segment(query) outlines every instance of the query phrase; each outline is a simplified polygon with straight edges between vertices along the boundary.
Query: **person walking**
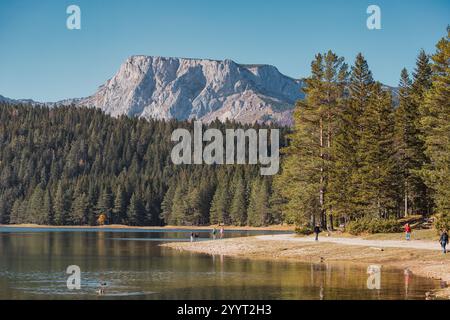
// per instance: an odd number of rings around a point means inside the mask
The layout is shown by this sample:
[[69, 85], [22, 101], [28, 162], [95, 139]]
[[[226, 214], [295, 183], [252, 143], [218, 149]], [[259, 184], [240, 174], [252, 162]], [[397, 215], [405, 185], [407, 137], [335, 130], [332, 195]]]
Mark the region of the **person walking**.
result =
[[316, 225], [314, 229], [315, 237], [315, 241], [318, 241], [319, 234], [321, 231], [320, 227], [317, 225]]
[[441, 234], [440, 239], [439, 241], [443, 250], [444, 255], [445, 254], [447, 253], [446, 246], [447, 246], [449, 242], [449, 238], [448, 234], [446, 230], [443, 230]]
[[410, 223], [406, 223], [404, 227], [406, 238], [407, 241], [410, 241], [411, 239], [411, 232], [412, 230], [409, 224]]
[[215, 227], [214, 226], [212, 233], [213, 240], [215, 240], [216, 239], [216, 235], [217, 231]]
[[196, 241], [195, 240], [195, 236], [193, 231], [190, 236], [191, 243], [192, 242]]
[[220, 239], [223, 239], [224, 235], [224, 227], [221, 227], [220, 232]]

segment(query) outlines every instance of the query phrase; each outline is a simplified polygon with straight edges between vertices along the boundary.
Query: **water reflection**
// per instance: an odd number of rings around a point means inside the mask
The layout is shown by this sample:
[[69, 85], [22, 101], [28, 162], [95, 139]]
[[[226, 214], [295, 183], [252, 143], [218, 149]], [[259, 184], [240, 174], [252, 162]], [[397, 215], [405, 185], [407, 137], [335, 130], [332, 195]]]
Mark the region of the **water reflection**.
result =
[[367, 280], [367, 288], [370, 290], [380, 290], [381, 288], [381, 266], [379, 265], [370, 265], [367, 270], [367, 272], [369, 276]]

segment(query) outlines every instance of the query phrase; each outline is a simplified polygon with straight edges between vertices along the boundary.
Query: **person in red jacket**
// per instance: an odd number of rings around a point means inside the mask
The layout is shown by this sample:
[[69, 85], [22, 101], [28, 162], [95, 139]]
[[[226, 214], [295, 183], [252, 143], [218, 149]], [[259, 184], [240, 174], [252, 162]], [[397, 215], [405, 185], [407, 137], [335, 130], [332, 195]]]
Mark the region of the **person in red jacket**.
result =
[[409, 223], [406, 223], [406, 225], [404, 227], [405, 232], [406, 236], [406, 240], [409, 241], [410, 241], [411, 237], [411, 231], [412, 231], [410, 226]]

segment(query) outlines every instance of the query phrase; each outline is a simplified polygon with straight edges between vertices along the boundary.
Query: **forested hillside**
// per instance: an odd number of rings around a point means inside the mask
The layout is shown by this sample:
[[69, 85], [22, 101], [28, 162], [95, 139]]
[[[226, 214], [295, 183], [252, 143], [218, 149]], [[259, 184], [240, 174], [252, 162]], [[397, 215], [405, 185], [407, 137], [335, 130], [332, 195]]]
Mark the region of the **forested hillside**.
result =
[[[259, 167], [255, 165], [225, 166], [189, 165], [176, 166], [171, 163], [170, 154], [174, 144], [170, 140], [173, 130], [180, 128], [192, 129], [192, 124], [187, 122], [142, 120], [128, 117], [113, 118], [96, 109], [65, 107], [51, 109], [21, 105], [0, 104], [0, 223], [31, 223], [57, 225], [95, 225], [99, 216], [105, 213], [108, 224], [149, 225], [201, 225], [213, 223], [260, 226], [280, 222], [280, 216], [269, 208], [271, 185], [271, 177], [260, 177]], [[238, 127], [237, 124], [215, 122], [209, 126], [221, 129]]]

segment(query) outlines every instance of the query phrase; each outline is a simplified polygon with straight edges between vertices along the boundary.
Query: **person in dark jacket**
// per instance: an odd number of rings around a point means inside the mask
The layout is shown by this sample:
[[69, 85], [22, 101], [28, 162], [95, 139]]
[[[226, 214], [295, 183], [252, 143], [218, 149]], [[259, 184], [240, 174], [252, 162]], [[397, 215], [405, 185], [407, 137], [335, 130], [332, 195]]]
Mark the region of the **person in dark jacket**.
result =
[[319, 234], [321, 231], [320, 227], [317, 225], [314, 227], [315, 239], [315, 241], [318, 241]]
[[443, 250], [444, 255], [445, 254], [447, 253], [446, 246], [447, 246], [449, 242], [449, 238], [448, 234], [446, 230], [442, 230], [444, 231], [441, 233], [440, 239], [439, 241]]

